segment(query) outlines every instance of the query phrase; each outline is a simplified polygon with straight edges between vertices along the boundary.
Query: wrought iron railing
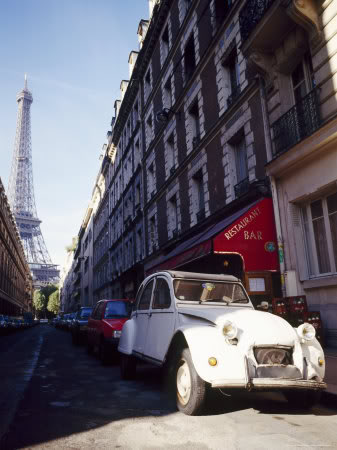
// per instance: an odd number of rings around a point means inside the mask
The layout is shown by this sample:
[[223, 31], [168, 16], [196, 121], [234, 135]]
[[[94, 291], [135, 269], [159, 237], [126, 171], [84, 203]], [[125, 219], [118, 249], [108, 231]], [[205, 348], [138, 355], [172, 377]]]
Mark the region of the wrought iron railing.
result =
[[275, 0], [248, 0], [244, 6], [241, 10], [239, 16], [240, 29], [242, 41], [246, 41], [254, 29], [261, 20], [271, 5]]
[[241, 89], [240, 85], [238, 85], [233, 89], [232, 90], [231, 94], [227, 99], [227, 107], [230, 107], [235, 101], [239, 96], [241, 92]]
[[318, 99], [318, 89], [316, 87], [299, 102], [278, 119], [272, 126], [274, 147], [273, 145], [273, 157], [276, 157], [286, 151], [293, 146], [316, 131], [321, 125], [320, 113]]
[[234, 190], [236, 198], [237, 197], [239, 197], [244, 194], [248, 192], [249, 190], [250, 185], [249, 178], [247, 177], [234, 186]]

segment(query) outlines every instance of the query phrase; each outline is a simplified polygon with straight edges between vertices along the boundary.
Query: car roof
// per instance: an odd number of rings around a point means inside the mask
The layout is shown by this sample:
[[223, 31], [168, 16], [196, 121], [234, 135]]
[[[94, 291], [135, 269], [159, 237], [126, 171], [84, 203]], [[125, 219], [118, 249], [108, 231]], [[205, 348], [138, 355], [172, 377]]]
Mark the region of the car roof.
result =
[[194, 272], [177, 271], [169, 270], [164, 270], [166, 271], [161, 271], [154, 274], [155, 275], [164, 274], [168, 274], [173, 278], [182, 278], [202, 280], [209, 279], [207, 280], [222, 281], [226, 281], [237, 282], [241, 281], [238, 278], [231, 275], [217, 274], [198, 273]]

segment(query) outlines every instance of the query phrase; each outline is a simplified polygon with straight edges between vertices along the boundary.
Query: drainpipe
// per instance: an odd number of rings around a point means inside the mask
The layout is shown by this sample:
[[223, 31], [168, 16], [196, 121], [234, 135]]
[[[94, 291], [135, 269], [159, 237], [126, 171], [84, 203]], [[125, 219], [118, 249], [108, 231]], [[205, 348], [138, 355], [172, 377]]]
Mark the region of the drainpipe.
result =
[[[277, 190], [277, 184], [274, 176], [269, 175], [271, 185], [272, 197], [276, 229], [277, 237], [278, 253], [280, 269], [281, 283], [282, 296], [285, 297], [286, 295], [286, 291], [284, 275], [285, 271], [284, 252], [284, 248], [281, 224], [280, 216], [279, 211], [279, 204]], [[260, 90], [260, 94], [262, 109], [263, 122], [266, 146], [266, 150], [268, 161], [272, 161], [272, 144], [270, 132], [269, 117], [268, 119], [266, 97], [264, 84], [261, 76], [259, 76]]]

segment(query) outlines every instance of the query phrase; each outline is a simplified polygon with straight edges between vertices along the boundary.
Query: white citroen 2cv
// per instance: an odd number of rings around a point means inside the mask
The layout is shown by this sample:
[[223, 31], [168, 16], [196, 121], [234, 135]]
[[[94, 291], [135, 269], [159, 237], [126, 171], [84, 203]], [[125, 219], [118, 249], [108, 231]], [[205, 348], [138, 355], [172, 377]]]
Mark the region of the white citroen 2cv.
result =
[[240, 280], [232, 276], [172, 271], [162, 271], [149, 276], [143, 282], [138, 291], [134, 310], [123, 328], [118, 349], [121, 353], [121, 376], [127, 380], [134, 376], [138, 359], [162, 366], [166, 365], [173, 374], [178, 409], [186, 414], [195, 415], [202, 411], [205, 401], [207, 384], [210, 388], [253, 390], [282, 390], [289, 402], [300, 399], [302, 406], [310, 407], [315, 401], [318, 393], [327, 386], [324, 382], [325, 364], [323, 351], [315, 336], [315, 329], [311, 324], [305, 323], [295, 329], [287, 321], [273, 314], [255, 310]]

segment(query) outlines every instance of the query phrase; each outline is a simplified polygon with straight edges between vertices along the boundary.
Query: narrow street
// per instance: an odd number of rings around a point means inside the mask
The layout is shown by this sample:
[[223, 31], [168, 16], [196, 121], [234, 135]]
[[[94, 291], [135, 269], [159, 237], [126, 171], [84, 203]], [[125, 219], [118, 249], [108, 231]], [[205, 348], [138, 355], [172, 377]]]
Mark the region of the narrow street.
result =
[[118, 361], [104, 368], [96, 357], [87, 355], [85, 348], [72, 346], [70, 335], [49, 325], [41, 325], [9, 336], [1, 337], [0, 343], [2, 380], [0, 390], [0, 446], [1, 450], [22, 448], [59, 449], [108, 449], [112, 448], [133, 449], [183, 448], [188, 449], [232, 449], [337, 448], [337, 410], [320, 405], [308, 412], [290, 408], [280, 394], [240, 394], [230, 397], [215, 393], [211, 395], [207, 414], [199, 417], [186, 416], [177, 411], [174, 404], [163, 389], [160, 371], [145, 366], [139, 369], [136, 381], [124, 381], [120, 379]]

